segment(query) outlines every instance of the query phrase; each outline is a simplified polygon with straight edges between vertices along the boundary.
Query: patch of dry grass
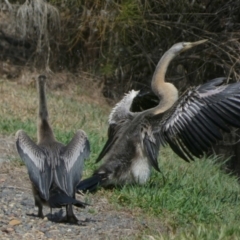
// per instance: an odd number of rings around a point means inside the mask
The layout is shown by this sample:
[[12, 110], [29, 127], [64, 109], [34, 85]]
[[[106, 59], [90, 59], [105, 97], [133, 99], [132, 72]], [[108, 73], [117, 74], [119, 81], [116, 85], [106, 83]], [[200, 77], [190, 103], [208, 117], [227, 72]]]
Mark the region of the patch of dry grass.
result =
[[[84, 84], [75, 84], [73, 80], [70, 82], [67, 76], [58, 74], [58, 75], [53, 76], [48, 80], [47, 89], [47, 96], [50, 120], [54, 128], [58, 128], [65, 131], [72, 131], [79, 127], [83, 127], [87, 133], [91, 129], [99, 130], [103, 127], [103, 123], [106, 123], [106, 119], [102, 121], [100, 114], [109, 112], [109, 108], [104, 100], [100, 95], [99, 90], [94, 86], [94, 82], [90, 82], [87, 78]], [[27, 121], [31, 121], [35, 122], [37, 118], [38, 98], [36, 88], [36, 83], [34, 78], [37, 74], [29, 74], [27, 77], [23, 75], [20, 80], [15, 82], [4, 80], [0, 81], [0, 92], [1, 96], [0, 103], [0, 117], [7, 119], [13, 118], [23, 122]], [[90, 120], [94, 118], [94, 122]]]

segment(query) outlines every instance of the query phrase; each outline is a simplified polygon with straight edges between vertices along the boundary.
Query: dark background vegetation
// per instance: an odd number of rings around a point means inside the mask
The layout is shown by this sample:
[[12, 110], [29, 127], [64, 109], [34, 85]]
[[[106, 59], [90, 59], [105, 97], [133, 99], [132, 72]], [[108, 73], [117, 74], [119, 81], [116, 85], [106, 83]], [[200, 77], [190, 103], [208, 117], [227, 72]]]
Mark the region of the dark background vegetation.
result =
[[[33, 69], [57, 72], [66, 71], [77, 74], [82, 72], [92, 74], [102, 87], [102, 93], [105, 97], [116, 101], [127, 91], [132, 88], [137, 89], [149, 88], [152, 75], [160, 56], [175, 43], [182, 41], [196, 41], [202, 39], [209, 39], [208, 43], [179, 56], [172, 62], [167, 74], [167, 80], [174, 83], [181, 92], [190, 86], [202, 83], [216, 77], [225, 76], [231, 81], [238, 81], [240, 73], [239, 55], [240, 51], [240, 0], [229, 1], [223, 0], [107, 0], [52, 0], [46, 1], [40, 0], [1, 1], [0, 45], [1, 57], [2, 64], [8, 63], [12, 66], [18, 66], [21, 70], [23, 65]], [[235, 155], [229, 163], [230, 168], [240, 172], [240, 154], [236, 153], [240, 150], [239, 144], [229, 145], [238, 141], [238, 132], [234, 132], [231, 136], [225, 136], [224, 141], [214, 148], [217, 153], [222, 153], [228, 156]], [[7, 77], [15, 77], [12, 72], [8, 70]]]

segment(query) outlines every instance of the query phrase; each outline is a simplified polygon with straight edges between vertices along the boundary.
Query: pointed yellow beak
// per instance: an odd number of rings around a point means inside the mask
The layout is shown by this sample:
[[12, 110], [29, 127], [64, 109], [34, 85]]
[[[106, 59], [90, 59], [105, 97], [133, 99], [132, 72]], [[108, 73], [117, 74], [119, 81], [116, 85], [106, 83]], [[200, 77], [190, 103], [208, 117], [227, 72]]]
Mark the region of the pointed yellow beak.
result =
[[183, 51], [187, 50], [191, 48], [204, 43], [208, 41], [208, 39], [203, 39], [205, 40], [202, 40], [194, 42], [184, 42], [183, 45]]

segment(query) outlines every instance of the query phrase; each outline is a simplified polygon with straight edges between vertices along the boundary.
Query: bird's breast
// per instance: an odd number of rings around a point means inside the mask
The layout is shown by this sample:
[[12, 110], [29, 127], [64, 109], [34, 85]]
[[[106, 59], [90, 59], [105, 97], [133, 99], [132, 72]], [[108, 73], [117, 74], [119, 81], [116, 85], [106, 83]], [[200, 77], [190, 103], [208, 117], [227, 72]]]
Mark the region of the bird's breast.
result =
[[150, 176], [151, 172], [151, 166], [147, 158], [143, 153], [142, 149], [140, 145], [138, 145], [137, 148], [137, 153], [135, 157], [132, 161], [131, 170], [131, 172], [136, 183], [141, 184], [147, 183], [146, 182]]

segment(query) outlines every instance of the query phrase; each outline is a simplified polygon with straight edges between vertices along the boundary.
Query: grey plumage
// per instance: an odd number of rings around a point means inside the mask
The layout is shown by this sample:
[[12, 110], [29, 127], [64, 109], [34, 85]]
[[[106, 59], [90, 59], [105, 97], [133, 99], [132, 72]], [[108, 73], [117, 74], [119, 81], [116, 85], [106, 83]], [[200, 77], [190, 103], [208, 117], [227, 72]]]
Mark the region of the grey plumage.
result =
[[98, 185], [107, 186], [112, 184], [117, 185], [122, 185], [128, 183], [135, 183], [142, 184], [146, 182], [150, 175], [152, 167], [159, 171], [158, 162], [158, 158], [160, 147], [168, 144], [180, 157], [187, 161], [192, 160], [194, 156], [199, 157], [214, 143], [222, 137], [220, 130], [229, 131], [228, 125], [240, 127], [239, 114], [240, 116], [240, 83], [224, 85], [225, 78], [218, 78], [200, 86], [191, 88], [179, 98], [177, 89], [170, 83], [165, 82], [165, 74], [170, 61], [178, 54], [192, 47], [196, 46], [205, 42], [207, 40], [204, 40], [192, 43], [178, 43], [172, 46], [163, 56], [160, 60], [153, 75], [152, 84], [152, 90], [161, 100], [157, 106], [141, 112], [130, 112], [131, 105], [138, 92], [132, 91], [121, 100], [112, 111], [109, 118], [109, 124], [108, 139], [96, 161], [104, 160], [103, 164], [94, 172], [93, 176], [80, 182], [78, 186], [78, 190], [94, 190]]
[[38, 217], [43, 217], [42, 208], [42, 204], [47, 205], [53, 208], [66, 206], [67, 212], [66, 218], [64, 220], [71, 222], [75, 222], [78, 220], [73, 213], [72, 205], [79, 207], [85, 207], [85, 204], [75, 199], [76, 186], [80, 181], [82, 176], [84, 161], [89, 156], [90, 148], [86, 133], [82, 130], [78, 130], [68, 145], [64, 145], [56, 140], [51, 127], [48, 121], [48, 113], [45, 93], [46, 77], [40, 74], [37, 81], [39, 96], [38, 132], [38, 144], [34, 143], [22, 129], [16, 132], [16, 145], [19, 155], [26, 165], [31, 182], [36, 206], [38, 206]]

